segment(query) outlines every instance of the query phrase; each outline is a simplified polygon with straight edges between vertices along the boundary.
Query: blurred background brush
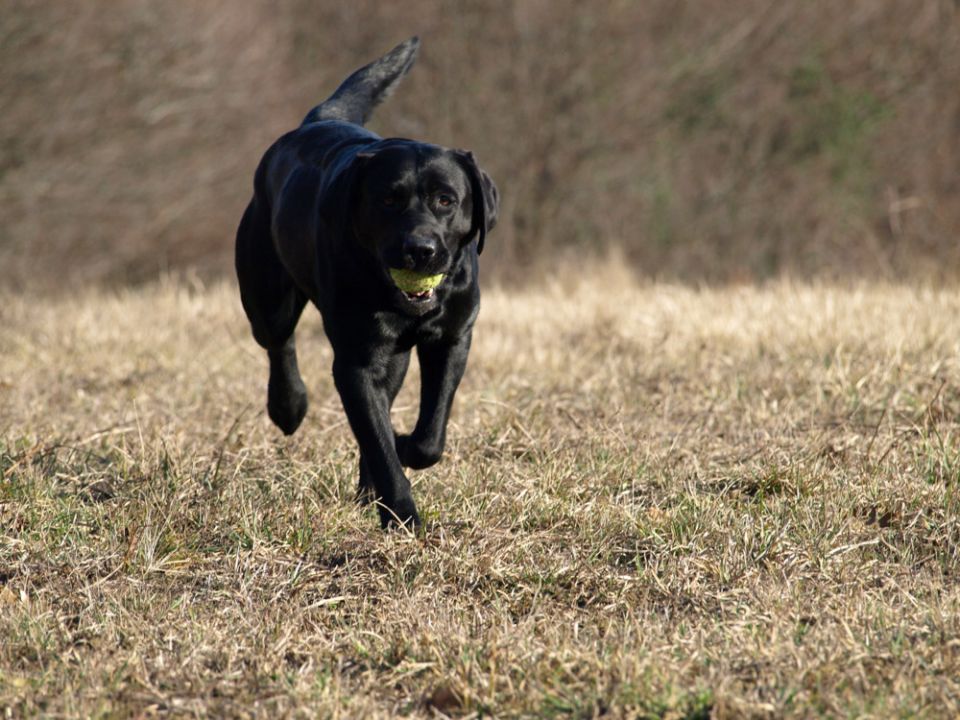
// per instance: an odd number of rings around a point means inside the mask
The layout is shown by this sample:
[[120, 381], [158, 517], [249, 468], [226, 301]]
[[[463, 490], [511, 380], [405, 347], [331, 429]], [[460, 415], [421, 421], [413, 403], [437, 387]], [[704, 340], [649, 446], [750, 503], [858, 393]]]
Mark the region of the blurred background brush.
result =
[[949, 0], [780, 3], [767, 0], [723, 0], [578, 3], [572, 0], [351, 2], [183, 0], [92, 0], [79, 4], [9, 0], [0, 25], [0, 281], [6, 288], [51, 291], [92, 283], [114, 285], [150, 281], [165, 273], [195, 272], [202, 277], [230, 275], [234, 228], [250, 193], [250, 174], [265, 147], [331, 91], [344, 73], [414, 33], [424, 39], [420, 62], [400, 92], [372, 120], [375, 131], [473, 148], [500, 185], [505, 203], [492, 250], [484, 258], [485, 274], [508, 282], [556, 265], [559, 256], [578, 259], [617, 248], [640, 275], [692, 282], [756, 281], [772, 277], [955, 280], [959, 272], [960, 168], [960, 10]]

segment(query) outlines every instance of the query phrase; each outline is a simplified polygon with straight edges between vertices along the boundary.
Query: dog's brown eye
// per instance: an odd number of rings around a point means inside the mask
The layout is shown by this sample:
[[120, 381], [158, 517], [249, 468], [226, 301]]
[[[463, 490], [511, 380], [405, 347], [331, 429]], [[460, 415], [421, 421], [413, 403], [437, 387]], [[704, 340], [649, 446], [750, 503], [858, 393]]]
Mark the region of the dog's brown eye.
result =
[[449, 195], [445, 194], [440, 194], [437, 199], [437, 203], [442, 207], [448, 207], [452, 205], [454, 201], [453, 197]]

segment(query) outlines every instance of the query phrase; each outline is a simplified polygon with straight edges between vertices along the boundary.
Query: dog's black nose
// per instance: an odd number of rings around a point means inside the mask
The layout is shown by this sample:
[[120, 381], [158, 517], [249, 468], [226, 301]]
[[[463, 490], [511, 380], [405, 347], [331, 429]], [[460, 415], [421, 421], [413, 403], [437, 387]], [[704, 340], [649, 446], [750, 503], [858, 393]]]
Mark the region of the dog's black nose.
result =
[[414, 269], [420, 268], [430, 262], [436, 253], [436, 246], [435, 241], [424, 237], [409, 237], [404, 240], [403, 247], [404, 258], [410, 266]]

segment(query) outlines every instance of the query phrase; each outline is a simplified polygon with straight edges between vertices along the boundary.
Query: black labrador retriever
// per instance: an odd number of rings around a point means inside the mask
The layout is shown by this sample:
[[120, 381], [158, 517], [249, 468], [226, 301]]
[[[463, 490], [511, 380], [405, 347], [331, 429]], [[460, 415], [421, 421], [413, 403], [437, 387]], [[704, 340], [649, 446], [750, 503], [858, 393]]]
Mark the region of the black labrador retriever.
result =
[[[295, 326], [308, 299], [318, 308], [334, 352], [333, 377], [360, 451], [358, 499], [379, 501], [381, 525], [421, 523], [403, 468], [427, 468], [440, 460], [453, 398], [464, 371], [479, 306], [478, 257], [498, 215], [497, 188], [470, 153], [405, 139], [383, 139], [362, 127], [376, 105], [385, 98], [413, 64], [419, 43], [414, 37], [348, 77], [330, 98], [311, 110], [298, 128], [284, 135], [268, 149], [255, 172], [253, 197], [236, 232], [236, 265], [242, 301], [256, 340], [269, 356], [268, 414], [286, 435], [296, 431], [307, 411], [307, 393], [298, 369], [294, 335]], [[416, 346], [422, 373], [421, 402], [416, 428], [408, 436], [394, 433], [389, 412], [405, 376], [412, 347]]]

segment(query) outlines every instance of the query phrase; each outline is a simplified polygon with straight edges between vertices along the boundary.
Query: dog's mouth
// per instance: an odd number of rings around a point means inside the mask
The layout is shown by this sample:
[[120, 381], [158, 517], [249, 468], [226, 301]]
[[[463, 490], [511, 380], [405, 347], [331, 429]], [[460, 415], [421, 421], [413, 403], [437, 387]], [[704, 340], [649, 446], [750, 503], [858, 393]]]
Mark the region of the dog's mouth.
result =
[[436, 274], [422, 273], [411, 270], [394, 268], [390, 268], [389, 273], [395, 284], [408, 301], [417, 304], [426, 303], [435, 297], [436, 288], [444, 278], [444, 273]]

